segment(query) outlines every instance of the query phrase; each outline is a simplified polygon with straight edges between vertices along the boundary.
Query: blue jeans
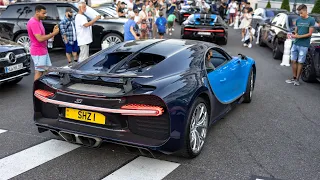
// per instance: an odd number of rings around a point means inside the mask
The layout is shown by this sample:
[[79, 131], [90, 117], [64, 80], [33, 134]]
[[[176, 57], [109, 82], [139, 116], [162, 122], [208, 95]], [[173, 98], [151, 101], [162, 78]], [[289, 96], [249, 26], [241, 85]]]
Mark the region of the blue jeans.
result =
[[303, 64], [305, 62], [307, 53], [308, 53], [308, 47], [299, 46], [294, 44], [293, 43], [291, 50], [291, 60], [297, 62], [298, 60], [298, 63]]

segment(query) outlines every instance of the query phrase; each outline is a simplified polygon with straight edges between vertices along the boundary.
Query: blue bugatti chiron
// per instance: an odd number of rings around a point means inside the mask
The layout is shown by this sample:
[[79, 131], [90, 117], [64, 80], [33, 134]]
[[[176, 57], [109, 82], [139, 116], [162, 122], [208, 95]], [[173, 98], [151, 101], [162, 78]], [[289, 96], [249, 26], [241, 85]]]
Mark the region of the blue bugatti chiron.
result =
[[191, 158], [196, 157], [204, 147], [209, 126], [221, 118], [232, 109], [233, 105], [243, 102], [249, 103], [252, 98], [256, 76], [256, 65], [253, 59], [244, 55], [233, 57], [217, 45], [200, 41], [171, 39], [165, 40], [157, 39], [153, 40], [131, 41], [121, 43], [100, 51], [82, 62], [68, 68], [56, 67], [40, 67], [48, 70], [48, 74], [35, 81], [33, 94], [34, 100], [34, 120], [39, 132], [50, 131], [67, 141], [97, 148], [103, 142], [112, 142], [139, 148], [158, 151], [165, 153], [178, 153]]

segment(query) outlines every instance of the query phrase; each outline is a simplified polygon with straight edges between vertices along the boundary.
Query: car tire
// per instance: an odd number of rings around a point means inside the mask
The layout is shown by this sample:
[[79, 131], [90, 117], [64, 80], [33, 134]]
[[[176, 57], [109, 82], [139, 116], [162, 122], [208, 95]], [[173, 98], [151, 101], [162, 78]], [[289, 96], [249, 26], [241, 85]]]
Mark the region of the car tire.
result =
[[311, 82], [316, 82], [316, 76], [314, 66], [313, 66], [311, 58], [313, 58], [308, 54], [306, 58], [306, 60], [304, 64], [303, 65], [302, 71], [301, 74], [301, 78], [304, 82], [313, 83]]
[[30, 53], [30, 44], [31, 46], [30, 41], [30, 39], [27, 33], [22, 33], [18, 35], [14, 40], [15, 42], [20, 44], [23, 45]]
[[110, 45], [108, 46], [110, 47], [116, 44], [120, 43], [124, 41], [123, 37], [122, 37], [119, 35], [115, 33], [109, 33], [105, 35], [102, 39], [101, 43], [102, 45], [104, 41], [108, 41]]
[[[210, 110], [208, 104], [203, 98], [199, 97], [197, 98], [196, 98], [191, 108], [189, 113], [186, 127], [184, 137], [184, 143], [183, 147], [180, 152], [180, 155], [187, 158], [194, 158], [200, 154], [204, 146], [206, 138], [209, 125], [210, 115]], [[200, 110], [201, 113], [199, 118], [194, 118]], [[192, 144], [191, 139], [192, 141], [192, 137], [194, 137], [193, 143], [195, 143], [196, 144]], [[199, 127], [202, 127], [200, 134], [199, 131]], [[202, 122], [202, 118], [204, 118], [203, 120]], [[197, 126], [198, 123], [198, 128]]]
[[279, 60], [282, 58], [282, 54], [279, 48], [278, 39], [276, 38], [273, 45], [273, 58]]
[[254, 82], [255, 84], [254, 77], [254, 76], [252, 68], [251, 68], [246, 87], [246, 91], [244, 95], [243, 94], [244, 99], [243, 102], [246, 103], [250, 103], [252, 101], [252, 97], [254, 88]]
[[20, 82], [23, 78], [21, 77], [22, 78], [18, 78], [14, 80], [6, 82], [3, 84], [11, 86], [16, 84]]
[[266, 45], [263, 41], [262, 36], [262, 32], [260, 29], [259, 38], [259, 44], [261, 47], [265, 47]]
[[219, 44], [222, 45], [227, 45], [228, 40], [227, 37], [220, 40], [222, 41], [219, 41]]

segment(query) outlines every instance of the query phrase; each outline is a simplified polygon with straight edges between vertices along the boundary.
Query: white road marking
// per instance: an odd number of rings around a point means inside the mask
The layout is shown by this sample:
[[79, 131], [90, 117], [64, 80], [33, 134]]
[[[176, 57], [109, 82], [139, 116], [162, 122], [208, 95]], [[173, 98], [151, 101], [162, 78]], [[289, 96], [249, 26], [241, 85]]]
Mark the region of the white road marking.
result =
[[0, 134], [6, 132], [7, 132], [7, 130], [0, 129]]
[[0, 160], [0, 179], [9, 179], [27, 171], [62, 155], [71, 151], [79, 147], [80, 146], [63, 141], [57, 140], [52, 139], [52, 140], [47, 141], [19, 152], [1, 159]]
[[124, 180], [122, 179], [131, 180], [160, 180], [167, 176], [170, 173], [180, 165], [181, 164], [171, 162], [154, 159], [141, 156], [140, 156], [116, 171], [103, 179], [101, 180]]
[[265, 179], [261, 179], [257, 178], [256, 180], [263, 180]]

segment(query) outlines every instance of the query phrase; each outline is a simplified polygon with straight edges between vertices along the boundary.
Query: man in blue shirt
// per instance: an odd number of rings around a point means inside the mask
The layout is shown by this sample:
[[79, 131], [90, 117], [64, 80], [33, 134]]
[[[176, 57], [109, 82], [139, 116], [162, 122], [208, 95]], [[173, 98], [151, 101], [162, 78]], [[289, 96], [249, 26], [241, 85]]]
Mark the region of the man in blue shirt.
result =
[[135, 16], [134, 12], [130, 12], [129, 15], [129, 20], [125, 23], [124, 28], [124, 41], [136, 40], [140, 39], [139, 38], [136, 33], [134, 29], [136, 25], [136, 24], [134, 20]]
[[292, 36], [295, 40], [293, 43], [291, 50], [291, 60], [292, 64], [293, 78], [291, 79], [286, 80], [286, 83], [295, 84], [293, 85], [298, 86], [300, 85], [299, 80], [302, 70], [303, 64], [305, 61], [309, 46], [310, 46], [310, 42], [312, 34], [314, 30], [315, 20], [313, 17], [308, 17], [307, 6], [303, 4], [297, 8], [300, 16], [296, 21], [296, 26], [294, 34]]

